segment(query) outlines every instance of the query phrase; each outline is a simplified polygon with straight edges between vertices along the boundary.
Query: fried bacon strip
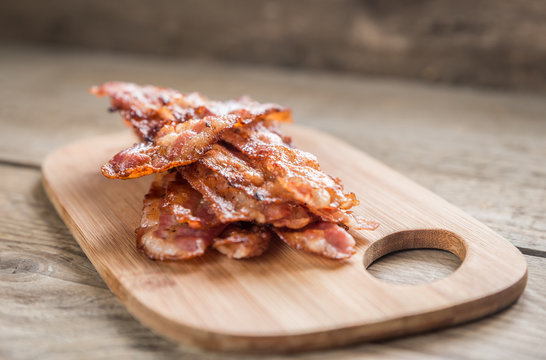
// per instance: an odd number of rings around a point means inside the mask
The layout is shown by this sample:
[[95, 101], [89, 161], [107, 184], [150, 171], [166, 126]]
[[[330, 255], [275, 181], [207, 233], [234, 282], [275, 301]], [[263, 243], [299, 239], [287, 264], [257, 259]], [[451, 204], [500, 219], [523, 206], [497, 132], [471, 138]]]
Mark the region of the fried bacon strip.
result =
[[213, 227], [221, 223], [201, 194], [190, 186], [188, 182], [183, 179], [180, 174], [174, 172], [165, 177], [163, 184], [164, 193], [161, 205], [164, 213], [172, 215], [175, 217], [177, 223], [187, 224], [191, 227], [197, 229]]
[[222, 144], [216, 144], [197, 161], [198, 163], [226, 179], [230, 186], [244, 191], [247, 195], [251, 196], [257, 200], [269, 203], [283, 201], [282, 196], [283, 190], [278, 187], [274, 179], [268, 178], [260, 169], [253, 167], [249, 159], [239, 151], [228, 148]]
[[223, 102], [210, 100], [196, 92], [184, 94], [172, 89], [153, 86], [140, 86], [132, 83], [122, 82], [108, 82], [98, 86], [91, 87], [90, 92], [100, 97], [105, 96], [111, 96], [111, 111], [120, 111], [124, 120], [133, 127], [142, 140], [150, 142], [154, 139], [157, 133], [164, 125], [168, 124], [184, 122], [195, 118], [200, 119], [206, 116], [220, 116], [233, 115], [242, 123], [246, 124], [258, 118], [291, 122], [291, 115], [289, 110], [276, 104], [268, 103], [262, 104], [254, 101], [248, 97], [242, 97], [238, 99]]
[[312, 212], [326, 221], [343, 224], [351, 228], [372, 230], [377, 228], [378, 224], [363, 219], [346, 210], [359, 204], [353, 193], [345, 194], [340, 180], [322, 172], [315, 156], [309, 153], [291, 147], [274, 131], [272, 131], [266, 123], [260, 122], [245, 127], [235, 128], [223, 134], [222, 138], [251, 159], [254, 165], [277, 182], [292, 199], [303, 204]]
[[178, 170], [189, 183], [195, 189], [201, 193], [217, 216], [224, 223], [241, 221], [254, 222], [261, 224], [270, 224], [274, 226], [293, 228], [300, 228], [312, 222], [315, 218], [302, 206], [293, 202], [265, 202], [255, 197], [251, 196], [241, 189], [235, 187], [224, 177], [220, 174], [213, 171], [199, 163], [195, 163], [187, 166], [178, 168]]
[[[202, 219], [198, 216], [209, 211], [202, 208], [203, 204], [195, 199], [200, 198], [200, 194], [185, 184], [184, 180], [176, 177], [176, 173], [158, 174], [145, 198], [141, 225], [137, 230], [137, 248], [151, 259], [164, 260], [184, 260], [202, 255], [212, 243], [214, 238], [224, 230], [225, 225], [215, 221], [208, 222], [210, 215], [205, 215]], [[174, 182], [188, 193], [183, 197], [186, 201], [182, 203], [177, 203], [177, 214], [187, 214], [182, 216], [173, 215], [171, 206], [165, 206], [165, 200], [166, 190]]]
[[275, 104], [260, 104], [247, 97], [223, 102], [211, 101], [197, 93], [185, 95], [174, 90], [150, 86], [138, 86], [134, 84], [118, 82], [110, 82], [90, 89], [91, 93], [100, 96], [111, 96], [112, 110], [120, 110], [123, 118], [128, 124], [132, 125], [143, 142], [120, 152], [102, 168], [103, 174], [110, 178], [128, 179], [165, 171], [171, 168], [188, 164], [194, 161], [219, 140], [219, 136], [225, 129], [263, 120], [291, 121], [290, 111]]
[[293, 202], [298, 201], [290, 196], [271, 173], [263, 171], [258, 162], [254, 161], [239, 151], [231, 147], [227, 144], [216, 144], [199, 159], [197, 163], [209, 169], [225, 179], [233, 187], [242, 190], [247, 194], [255, 199], [266, 203]]
[[226, 129], [233, 127], [237, 121], [237, 117], [230, 115], [218, 117], [208, 116], [201, 119], [194, 119], [178, 124], [169, 124], [162, 127], [157, 134], [153, 143], [138, 143], [132, 147], [121, 151], [102, 167], [102, 172], [105, 176], [110, 178], [127, 179], [139, 177], [150, 174], [166, 171], [174, 167], [190, 164], [200, 158], [212, 145], [218, 141], [222, 132]]
[[228, 226], [221, 236], [214, 239], [213, 246], [216, 250], [231, 258], [239, 259], [253, 257], [261, 255], [267, 250], [269, 243], [274, 235], [267, 227], [255, 225], [248, 223], [240, 223]]
[[344, 259], [348, 258], [355, 253], [355, 243], [354, 238], [338, 225], [329, 222], [319, 221], [302, 229], [294, 230], [278, 228], [274, 228], [275, 233], [286, 243], [290, 246], [297, 249], [335, 259]]

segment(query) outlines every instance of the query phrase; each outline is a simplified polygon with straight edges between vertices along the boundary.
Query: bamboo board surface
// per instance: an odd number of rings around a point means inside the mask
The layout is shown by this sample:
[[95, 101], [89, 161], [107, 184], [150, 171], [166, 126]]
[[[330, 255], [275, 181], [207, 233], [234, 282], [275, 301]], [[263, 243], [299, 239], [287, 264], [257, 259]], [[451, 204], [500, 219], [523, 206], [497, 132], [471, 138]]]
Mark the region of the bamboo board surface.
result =
[[[214, 349], [253, 351], [280, 351], [310, 349], [407, 334], [456, 324], [495, 312], [515, 301], [524, 289], [527, 272], [525, 261], [517, 249], [490, 229], [443, 200], [364, 154], [331, 137], [311, 129], [293, 126], [286, 129], [294, 138], [296, 145], [317, 155], [324, 170], [341, 178], [349, 191], [354, 191], [363, 202], [357, 212], [382, 224], [376, 232], [353, 232], [359, 245], [357, 254], [349, 261], [337, 262], [298, 252], [278, 243], [262, 257], [244, 261], [231, 260], [211, 251], [205, 257], [184, 263], [162, 263], [150, 261], [135, 250], [134, 231], [139, 221], [142, 199], [150, 180], [111, 181], [99, 174], [99, 166], [118, 150], [134, 141], [129, 133], [101, 137], [72, 144], [51, 154], [43, 164], [43, 178], [48, 194], [80, 245], [111, 289], [138, 319], [165, 336], [186, 343]], [[431, 247], [449, 250], [464, 260], [459, 269], [448, 277], [433, 283], [409, 287], [383, 283], [365, 271], [365, 266], [386, 253], [410, 247]]]

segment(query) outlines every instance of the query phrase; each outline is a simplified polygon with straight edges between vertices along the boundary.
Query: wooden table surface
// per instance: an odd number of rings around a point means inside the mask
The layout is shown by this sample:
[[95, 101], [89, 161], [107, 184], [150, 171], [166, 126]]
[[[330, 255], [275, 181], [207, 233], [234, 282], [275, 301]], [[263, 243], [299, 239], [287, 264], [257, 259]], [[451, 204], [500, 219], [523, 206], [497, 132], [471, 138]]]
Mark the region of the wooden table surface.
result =
[[[424, 359], [433, 358], [545, 358], [544, 343], [546, 332], [546, 96], [444, 87], [344, 75], [115, 55], [102, 55], [4, 46], [0, 48], [0, 303], [0, 358], [15, 359], [38, 358], [42, 359], [103, 358], [252, 359], [256, 357], [214, 353], [185, 348], [159, 337], [133, 319], [102, 281], [48, 201], [40, 182], [40, 163], [49, 151], [70, 141], [124, 129], [119, 118], [106, 112], [107, 102], [95, 99], [86, 92], [90, 85], [113, 79], [170, 86], [185, 91], [199, 90], [213, 98], [225, 99], [246, 93], [259, 100], [279, 102], [292, 108], [297, 122], [327, 131], [358, 147], [463, 209], [504, 236], [524, 253], [529, 267], [529, 283], [520, 300], [509, 309], [485, 319], [442, 331], [372, 344], [363, 344], [326, 351], [259, 357], [269, 359], [331, 359], [378, 358]], [[458, 262], [452, 255], [430, 250], [419, 250], [389, 256], [371, 267], [373, 273], [386, 281], [413, 283], [445, 276], [455, 269]]]

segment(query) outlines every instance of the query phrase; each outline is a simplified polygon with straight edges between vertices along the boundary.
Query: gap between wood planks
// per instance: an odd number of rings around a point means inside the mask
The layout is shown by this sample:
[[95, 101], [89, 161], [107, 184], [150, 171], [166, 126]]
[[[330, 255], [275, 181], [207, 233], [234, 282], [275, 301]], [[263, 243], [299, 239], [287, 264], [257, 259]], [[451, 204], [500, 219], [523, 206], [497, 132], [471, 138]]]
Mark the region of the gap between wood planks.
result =
[[[41, 166], [36, 164], [18, 162], [4, 159], [0, 159], [0, 165], [20, 168], [24, 168], [39, 171], [41, 170]], [[515, 246], [519, 249], [523, 255], [538, 257], [542, 258], [546, 258], [546, 251], [544, 251], [523, 247]]]
[[537, 257], [546, 258], [546, 251], [537, 250], [523, 247], [517, 247], [521, 252], [523, 254], [529, 256], [533, 256]]
[[37, 170], [41, 170], [41, 166], [36, 164], [24, 163], [4, 159], [0, 159], [0, 165], [15, 167], [20, 168], [24, 168]]

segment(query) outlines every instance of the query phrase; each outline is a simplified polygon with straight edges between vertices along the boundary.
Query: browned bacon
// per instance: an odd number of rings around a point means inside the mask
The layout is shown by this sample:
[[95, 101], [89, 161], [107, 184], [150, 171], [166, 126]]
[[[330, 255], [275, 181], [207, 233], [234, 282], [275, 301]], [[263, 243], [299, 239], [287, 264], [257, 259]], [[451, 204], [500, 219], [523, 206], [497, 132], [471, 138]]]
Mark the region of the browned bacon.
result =
[[233, 115], [242, 123], [247, 123], [256, 119], [273, 119], [279, 121], [291, 121], [291, 115], [289, 110], [278, 105], [270, 103], [262, 104], [254, 101], [248, 97], [242, 97], [238, 99], [223, 102], [210, 100], [196, 92], [184, 94], [172, 89], [153, 86], [140, 86], [132, 83], [120, 82], [108, 82], [98, 86], [91, 87], [90, 92], [98, 96], [111, 96], [111, 111], [120, 111], [124, 120], [134, 127], [137, 133], [143, 140], [152, 141], [158, 132], [164, 125], [182, 122], [196, 118], [200, 119], [206, 116], [220, 116]]
[[[145, 197], [141, 225], [137, 231], [137, 248], [152, 259], [163, 260], [180, 260], [189, 259], [203, 254], [208, 246], [212, 244], [213, 239], [223, 231], [225, 225], [215, 221], [207, 222], [206, 219], [210, 217], [207, 210], [203, 210], [201, 201], [194, 201], [201, 195], [194, 190], [184, 184], [184, 180], [176, 178], [176, 173], [157, 175], [148, 193]], [[185, 217], [173, 214], [173, 209], [165, 204], [166, 189], [174, 182], [181, 182], [180, 186], [192, 194], [188, 194], [183, 198], [188, 201], [176, 204], [178, 213], [186, 213]], [[200, 215], [205, 215], [201, 219]]]
[[265, 202], [256, 197], [249, 195], [245, 191], [233, 186], [227, 179], [220, 174], [213, 171], [199, 163], [195, 163], [187, 166], [178, 168], [178, 170], [190, 184], [193, 188], [200, 192], [207, 201], [214, 212], [221, 222], [227, 223], [240, 221], [255, 222], [259, 224], [269, 224], [276, 226], [295, 228], [301, 228], [314, 220], [314, 216], [308, 213], [306, 209], [297, 203], [281, 201], [279, 202]]
[[290, 246], [297, 249], [335, 259], [343, 259], [348, 258], [355, 253], [355, 243], [354, 238], [338, 225], [328, 222], [322, 221], [309, 225], [303, 229], [295, 230], [276, 228], [274, 230], [281, 239]]
[[262, 189], [271, 187], [268, 180], [260, 170], [253, 167], [249, 164], [247, 159], [240, 152], [231, 150], [220, 144], [215, 144], [212, 148], [203, 155], [198, 161], [198, 163], [223, 177], [228, 181], [230, 185], [245, 191], [249, 195], [254, 197], [260, 200], [269, 202], [274, 201], [280, 200], [274, 197], [268, 189]]
[[201, 194], [190, 186], [188, 182], [183, 179], [177, 172], [167, 175], [168, 180], [164, 182], [164, 194], [162, 200], [162, 208], [166, 214], [174, 215], [177, 222], [187, 224], [193, 228], [210, 228], [221, 223]]
[[247, 194], [255, 199], [266, 203], [291, 201], [291, 197], [286, 197], [286, 191], [277, 183], [276, 178], [265, 172], [250, 159], [239, 151], [220, 144], [215, 144], [211, 149], [204, 154], [202, 158], [198, 160], [199, 164], [204, 166], [219, 175], [225, 178], [229, 185], [238, 189], [242, 190]]
[[201, 119], [193, 119], [182, 123], [165, 125], [157, 134], [153, 143], [139, 143], [130, 148], [124, 150], [117, 154], [106, 164], [102, 168], [102, 173], [109, 178], [130, 179], [164, 171], [174, 167], [190, 164], [201, 157], [203, 153], [219, 140], [220, 135], [225, 129], [233, 127], [237, 121], [236, 117], [229, 115], [218, 117], [205, 117]]
[[137, 133], [144, 142], [135, 145], [118, 153], [101, 169], [104, 175], [111, 178], [128, 179], [165, 171], [171, 168], [188, 164], [194, 161], [219, 140], [220, 134], [225, 130], [234, 126], [239, 126], [254, 121], [266, 120], [291, 121], [290, 111], [275, 104], [260, 104], [247, 97], [223, 102], [211, 101], [197, 93], [185, 95], [174, 90], [150, 86], [138, 86], [134, 84], [118, 82], [109, 82], [97, 87], [91, 88], [91, 92], [99, 96], [110, 95], [113, 110], [120, 110], [125, 121], [134, 127]]
[[313, 213], [328, 221], [341, 224], [358, 229], [375, 229], [378, 224], [360, 218], [345, 210], [358, 205], [358, 201], [353, 193], [345, 194], [340, 180], [322, 172], [315, 156], [304, 151], [296, 149], [286, 144], [276, 132], [270, 130], [266, 123], [259, 122], [245, 127], [234, 128], [223, 134], [222, 138], [253, 160], [253, 164], [261, 169], [263, 173], [275, 178], [275, 180], [292, 199], [303, 204]]
[[265, 252], [273, 235], [267, 227], [255, 225], [248, 223], [239, 223], [231, 225], [223, 232], [221, 236], [214, 239], [213, 246], [216, 250], [231, 258], [240, 259], [258, 256]]

